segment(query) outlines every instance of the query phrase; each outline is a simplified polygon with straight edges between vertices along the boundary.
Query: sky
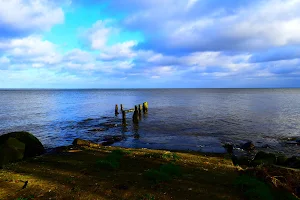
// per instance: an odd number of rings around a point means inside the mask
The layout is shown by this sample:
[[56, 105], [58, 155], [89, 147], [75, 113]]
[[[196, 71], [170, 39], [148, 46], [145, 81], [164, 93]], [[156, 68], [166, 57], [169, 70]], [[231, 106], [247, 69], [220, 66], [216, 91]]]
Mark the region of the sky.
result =
[[300, 0], [153, 0], [15, 0], [0, 0], [0, 88], [219, 88], [300, 87]]

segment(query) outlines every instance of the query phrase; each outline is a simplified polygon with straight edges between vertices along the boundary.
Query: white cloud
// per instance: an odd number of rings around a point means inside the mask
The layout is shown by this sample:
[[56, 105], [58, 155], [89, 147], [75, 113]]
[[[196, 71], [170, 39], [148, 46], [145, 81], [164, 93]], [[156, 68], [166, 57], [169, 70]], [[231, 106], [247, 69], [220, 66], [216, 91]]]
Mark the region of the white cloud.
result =
[[28, 37], [17, 39], [13, 39], [0, 41], [0, 50], [4, 51], [4, 53], [8, 55], [14, 62], [39, 62], [47, 64], [55, 64], [61, 61], [61, 57], [57, 50], [58, 47], [54, 44], [46, 40], [44, 40], [39, 36], [28, 36]]
[[[211, 50], [216, 51], [238, 50], [249, 51], [260, 49], [264, 49], [276, 46], [293, 45], [300, 45], [300, 0], [277, 0], [255, 1], [248, 3], [241, 4], [233, 9], [222, 9], [222, 1], [215, 9], [207, 10], [205, 15], [199, 11], [197, 14], [196, 10], [202, 10], [205, 8], [205, 3], [198, 2], [194, 0], [189, 0], [187, 6], [194, 6], [191, 10], [178, 9], [179, 1], [176, 5], [173, 1], [165, 1], [163, 6], [150, 6], [136, 12], [131, 15], [125, 20], [125, 24], [130, 28], [143, 31], [147, 39], [146, 44], [146, 48], [163, 52], [166, 50], [171, 51], [186, 50], [190, 52]], [[154, 12], [155, 15], [149, 14]], [[167, 11], [164, 7], [168, 7]]]
[[193, 5], [199, 0], [188, 0], [188, 2], [186, 8], [187, 9], [191, 9], [189, 8], [193, 7]]
[[96, 61], [95, 60], [94, 56], [89, 52], [81, 50], [82, 49], [73, 49], [65, 54], [63, 60], [66, 61], [78, 63], [82, 64], [92, 62]]
[[62, 9], [58, 7], [53, 5], [50, 1], [46, 0], [0, 0], [0, 28], [1, 28], [7, 31], [13, 31], [20, 30], [18, 31], [37, 30], [49, 30], [52, 26], [56, 24], [60, 24], [64, 22], [64, 14]]
[[86, 34], [91, 45], [92, 49], [99, 50], [105, 47], [107, 42], [110, 35], [117, 32], [117, 30], [111, 27], [108, 27], [108, 25], [110, 21], [108, 20], [105, 21], [99, 20], [92, 26], [92, 28], [87, 31]]
[[103, 60], [108, 60], [124, 58], [131, 58], [135, 56], [136, 55], [134, 51], [133, 52], [132, 47], [136, 46], [137, 42], [135, 41], [125, 41], [127, 42], [119, 43], [115, 44], [111, 46], [105, 46], [101, 51], [99, 58]]
[[9, 64], [10, 63], [10, 59], [5, 56], [1, 56], [3, 57], [0, 57], [0, 64]]

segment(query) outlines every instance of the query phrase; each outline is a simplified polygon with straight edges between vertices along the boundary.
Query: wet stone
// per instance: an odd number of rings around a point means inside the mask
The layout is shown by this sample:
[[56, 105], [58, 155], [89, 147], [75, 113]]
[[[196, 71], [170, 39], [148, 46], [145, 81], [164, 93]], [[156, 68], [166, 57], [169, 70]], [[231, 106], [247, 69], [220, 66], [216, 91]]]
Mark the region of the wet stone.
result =
[[122, 141], [124, 138], [123, 136], [105, 136], [104, 141], [103, 139], [102, 145], [106, 146], [114, 144], [116, 142]]
[[247, 142], [241, 146], [242, 149], [246, 151], [251, 151], [255, 149], [255, 145], [250, 141], [248, 142]]
[[97, 127], [97, 128], [90, 129], [87, 131], [92, 132], [100, 132], [108, 130], [108, 128]]
[[233, 152], [233, 145], [229, 143], [224, 144], [223, 146], [229, 154], [232, 154]]
[[262, 148], [271, 148], [271, 146], [267, 144], [266, 144], [261, 147]]

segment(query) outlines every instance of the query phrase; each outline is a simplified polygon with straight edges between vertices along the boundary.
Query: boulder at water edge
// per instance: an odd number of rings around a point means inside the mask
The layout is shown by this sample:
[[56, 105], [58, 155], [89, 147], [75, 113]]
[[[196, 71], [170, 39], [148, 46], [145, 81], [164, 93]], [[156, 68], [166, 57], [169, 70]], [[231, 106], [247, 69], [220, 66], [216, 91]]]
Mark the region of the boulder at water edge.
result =
[[257, 153], [251, 163], [254, 167], [255, 166], [263, 164], [275, 164], [277, 160], [276, 156], [275, 155], [275, 154], [263, 152], [261, 151]]
[[248, 142], [247, 142], [241, 146], [242, 149], [246, 151], [251, 151], [255, 149], [255, 145], [250, 141]]
[[25, 148], [25, 144], [14, 138], [10, 137], [5, 141], [5, 143], [1, 145], [0, 146], [0, 167], [1, 167], [5, 164], [7, 164], [11, 162], [23, 159], [24, 155]]
[[[0, 136], [0, 142], [2, 159], [10, 152], [14, 151], [14, 152], [19, 155], [17, 157], [21, 159], [24, 157], [25, 158], [37, 156], [43, 154], [45, 151], [44, 147], [38, 139], [30, 133], [26, 132], [13, 132], [11, 133], [5, 134]], [[23, 157], [21, 156], [22, 152], [23, 150]]]
[[285, 163], [285, 166], [293, 168], [296, 168], [300, 169], [300, 157], [294, 156], [292, 157], [287, 159]]

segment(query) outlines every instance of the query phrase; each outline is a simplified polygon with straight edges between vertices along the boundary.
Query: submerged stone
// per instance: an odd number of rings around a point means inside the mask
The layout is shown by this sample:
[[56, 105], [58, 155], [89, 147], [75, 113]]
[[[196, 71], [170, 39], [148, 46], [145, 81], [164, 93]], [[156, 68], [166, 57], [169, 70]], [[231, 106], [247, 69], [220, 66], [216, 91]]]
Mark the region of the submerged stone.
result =
[[103, 141], [102, 145], [106, 146], [111, 145], [116, 142], [122, 141], [124, 138], [123, 136], [119, 135], [115, 136], [105, 136], [105, 137]]

